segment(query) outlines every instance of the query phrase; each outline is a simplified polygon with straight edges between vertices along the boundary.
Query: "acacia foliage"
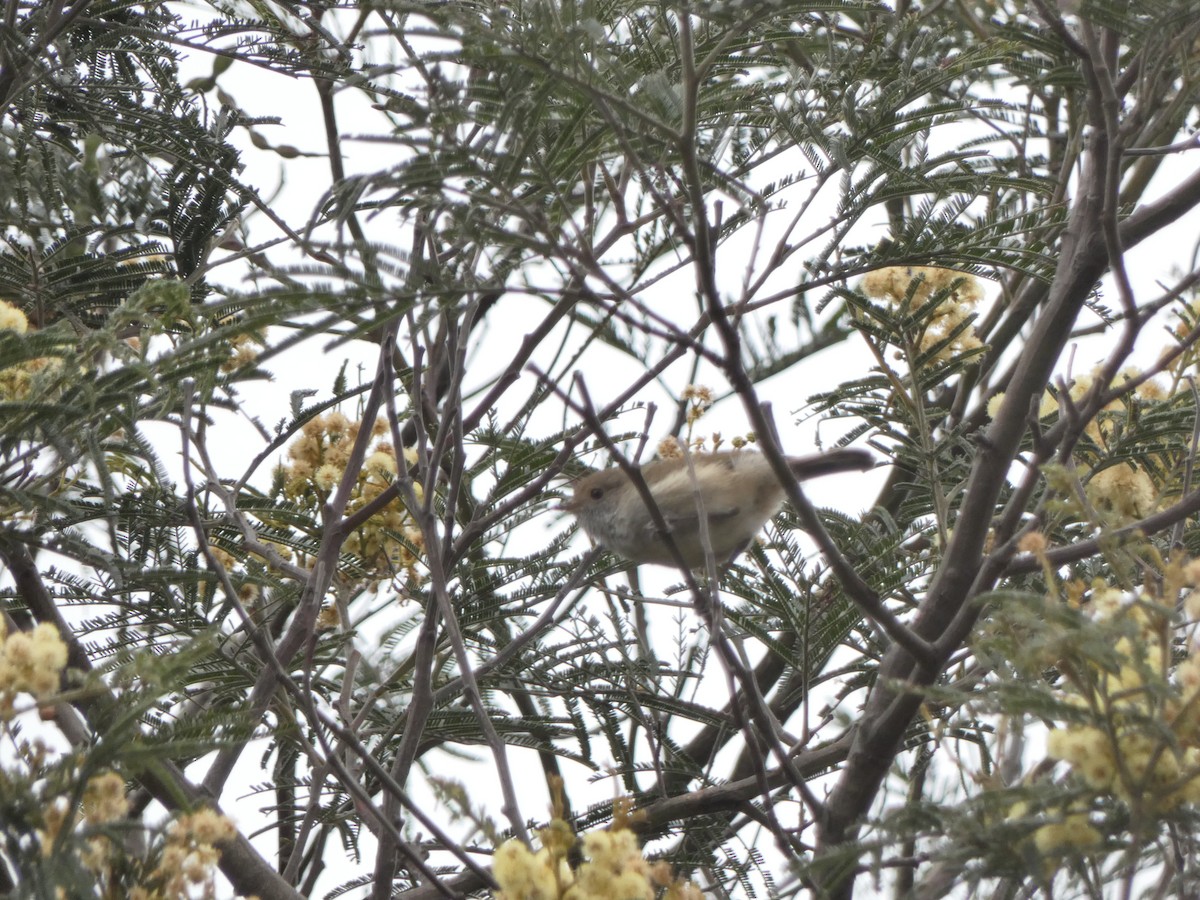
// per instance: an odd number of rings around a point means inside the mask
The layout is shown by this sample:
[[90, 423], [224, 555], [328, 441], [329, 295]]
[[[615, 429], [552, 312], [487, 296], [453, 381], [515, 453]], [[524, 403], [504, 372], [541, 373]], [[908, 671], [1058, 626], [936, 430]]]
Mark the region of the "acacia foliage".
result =
[[[8, 3], [0, 36], [0, 299], [0, 548], [7, 633], [11, 714], [41, 706], [53, 749], [31, 743], [30, 711], [7, 720], [0, 873], [12, 892], [165, 896], [184, 836], [243, 895], [433, 896], [493, 889], [485, 855], [509, 835], [526, 840], [551, 814], [576, 833], [605, 826], [614, 811], [588, 790], [588, 773], [608, 773], [637, 812], [622, 817], [680, 872], [717, 896], [988, 893], [1136, 893], [1148, 879], [1183, 896], [1195, 889], [1192, 633], [1193, 544], [1195, 258], [1185, 220], [1200, 201], [1194, 162], [1200, 29], [1190, 0], [1122, 2], [798, 3], [369, 3], [207, 8], [198, 25], [164, 3]], [[870, 361], [809, 398], [806, 410], [877, 453], [887, 473], [862, 513], [813, 510], [800, 494], [745, 558], [715, 579], [679, 574], [680, 592], [640, 591], [617, 561], [568, 539], [545, 502], [568, 476], [665, 435], [698, 436], [704, 420], [683, 386], [706, 379], [726, 406], [739, 404], [762, 452], [780, 453], [762, 388], [861, 346]], [[324, 179], [312, 217], [294, 220], [241, 169], [251, 152]], [[256, 69], [304, 84], [313, 103], [303, 122], [265, 110], [245, 86]], [[232, 815], [242, 831], [169, 829], [209, 803]], [[62, 653], [42, 625], [58, 631], [68, 664], [56, 691], [26, 670], [29, 643], [53, 673]], [[240, 416], [252, 423], [253, 448], [234, 464], [224, 454]], [[279, 370], [286, 400], [262, 411], [247, 400]], [[331, 367], [282, 368], [297, 346]], [[366, 144], [389, 151], [377, 169], [355, 163]], [[1095, 369], [1070, 348], [1101, 337]], [[462, 786], [445, 777], [466, 756], [475, 764]], [[113, 771], [126, 781], [128, 801], [110, 801]], [[262, 764], [249, 795], [234, 771]], [[181, 53], [206, 73], [181, 77]]]

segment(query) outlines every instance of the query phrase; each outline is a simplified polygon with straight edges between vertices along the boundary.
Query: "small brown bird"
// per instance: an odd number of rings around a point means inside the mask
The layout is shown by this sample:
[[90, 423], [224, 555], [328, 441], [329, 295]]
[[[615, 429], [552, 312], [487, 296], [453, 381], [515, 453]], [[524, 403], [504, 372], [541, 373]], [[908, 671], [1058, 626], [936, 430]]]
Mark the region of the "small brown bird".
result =
[[[765, 456], [752, 450], [691, 454], [691, 470], [684, 458], [657, 460], [642, 466], [640, 471], [686, 565], [691, 568], [703, 567], [709, 555], [719, 564], [727, 562], [744, 550], [770, 517], [779, 510], [787, 494]], [[634, 482], [619, 468], [609, 468], [576, 481], [572, 498], [559, 508], [572, 513], [593, 540], [624, 559], [639, 563], [673, 565], [677, 564]], [[875, 464], [872, 455], [865, 450], [848, 448], [802, 457], [786, 457], [790, 470], [798, 481], [839, 472], [868, 470]], [[707, 544], [700, 528], [701, 516], [707, 521]]]

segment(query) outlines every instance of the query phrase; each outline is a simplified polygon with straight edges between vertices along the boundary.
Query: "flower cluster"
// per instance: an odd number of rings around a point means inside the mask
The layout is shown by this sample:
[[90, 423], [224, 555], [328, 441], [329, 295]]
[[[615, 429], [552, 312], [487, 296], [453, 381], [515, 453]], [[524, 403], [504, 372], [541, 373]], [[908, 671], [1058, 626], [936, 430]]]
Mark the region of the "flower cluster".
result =
[[127, 830], [130, 805], [125, 789], [125, 780], [114, 771], [104, 771], [90, 777], [84, 786], [79, 806], [73, 808], [70, 793], [49, 797], [42, 807], [37, 836], [43, 854], [48, 857], [55, 853], [71, 853], [94, 878], [103, 896], [126, 896], [133, 900], [191, 900], [198, 897], [215, 898], [215, 871], [221, 855], [216, 845], [237, 836], [233, 824], [210, 808], [181, 815], [167, 826], [159, 851], [148, 859], [130, 858], [128, 846], [111, 838], [111, 825], [123, 823], [120, 834]]
[[0, 300], [0, 330], [10, 330], [20, 334], [28, 333], [28, 319], [21, 310], [7, 301]]
[[[1094, 388], [1098, 378], [1103, 374], [1098, 365], [1089, 372], [1072, 376], [1070, 382], [1065, 385], [1065, 395], [1071, 404], [1078, 405]], [[1113, 434], [1114, 429], [1110, 420], [1097, 417], [1089, 421], [1084, 432], [1100, 446], [1106, 446]], [[1168, 394], [1154, 378], [1139, 381], [1134, 391], [1134, 395], [1145, 401], [1156, 401], [1164, 399]], [[1043, 396], [1039, 410], [1039, 417], [1046, 418], [1057, 414], [1062, 404], [1061, 399], [1048, 391]], [[1142, 378], [1143, 373], [1135, 367], [1126, 367], [1118, 372], [1109, 385], [1111, 387], [1121, 387]], [[1101, 412], [1119, 412], [1124, 410], [1121, 399], [1115, 399], [1102, 408]]]
[[688, 426], [692, 425], [707, 412], [714, 402], [714, 397], [712, 389], [706, 386], [688, 384], [682, 392], [681, 399], [688, 405], [686, 419]]
[[182, 900], [196, 895], [198, 889], [204, 897], [215, 897], [214, 873], [221, 854], [215, 844], [235, 838], [237, 832], [229, 820], [210, 809], [201, 809], [193, 813], [182, 815], [168, 826], [165, 842], [157, 866], [143, 878], [129, 893], [130, 900]]
[[247, 327], [236, 312], [218, 318], [214, 323], [215, 327], [221, 330], [224, 339], [218, 346], [218, 353], [221, 357], [220, 370], [226, 373], [234, 372], [252, 365], [256, 362], [267, 343], [266, 329], [262, 327]]
[[[1067, 681], [1066, 703], [1080, 711], [1078, 717], [1053, 729], [1048, 736], [1047, 754], [1069, 764], [1091, 791], [1112, 796], [1151, 813], [1167, 812], [1182, 804], [1200, 803], [1200, 653], [1195, 649], [1172, 673], [1171, 608], [1146, 595], [1130, 598], [1111, 588], [1097, 588], [1091, 601], [1098, 621], [1113, 626], [1113, 658], [1089, 665], [1087, 671], [1072, 671]], [[1200, 577], [1200, 568], [1193, 562], [1189, 578]]]
[[1085, 851], [1099, 846], [1103, 840], [1100, 832], [1091, 825], [1087, 812], [1065, 812], [1058, 819], [1041, 826], [1035, 832], [1033, 838], [1036, 848], [1043, 857], [1050, 857], [1081, 850]]
[[703, 895], [694, 884], [674, 878], [669, 865], [662, 861], [651, 863], [644, 858], [633, 832], [623, 825], [621, 816], [611, 830], [589, 832], [582, 837], [583, 862], [573, 869], [567, 861], [567, 854], [577, 839], [566, 823], [556, 819], [541, 834], [543, 848], [534, 853], [520, 840], [509, 840], [496, 850], [492, 873], [499, 887], [494, 900], [653, 900], [660, 895], [669, 900], [701, 900]]
[[[124, 779], [115, 772], [107, 771], [91, 777], [85, 785], [82, 798], [82, 825], [88, 834], [80, 851], [80, 862], [103, 883], [111, 883], [115, 849], [107, 836], [96, 832], [98, 828], [124, 819], [129, 809]], [[59, 797], [46, 804], [42, 812], [41, 826], [37, 831], [43, 853], [49, 856], [69, 818], [70, 806], [65, 797]]]
[[[27, 399], [38, 392], [38, 386], [41, 381], [55, 375], [61, 368], [61, 360], [42, 357], [23, 361], [15, 365], [0, 368], [0, 401], [19, 401]], [[5, 300], [0, 299], [0, 331], [12, 331], [19, 335], [27, 334], [30, 328], [27, 317], [19, 308]]]
[[[1093, 472], [1087, 483], [1087, 497], [1096, 509], [1108, 513], [1118, 525], [1144, 517], [1155, 511], [1160, 498], [1158, 489], [1147, 470], [1128, 463], [1118, 463]], [[1078, 406], [1093, 389], [1101, 370], [1097, 368], [1088, 373], [1073, 376], [1059, 396], [1047, 390], [1040, 403], [1039, 415], [1043, 420], [1056, 418], [1063, 406]], [[1108, 452], [1116, 430], [1115, 416], [1125, 411], [1125, 403], [1116, 398], [1105, 406], [1087, 423], [1084, 432], [1101, 452]], [[1140, 381], [1133, 394], [1143, 401], [1160, 401], [1167, 394], [1155, 380]], [[1139, 378], [1142, 373], [1131, 367], [1118, 372], [1112, 383], [1116, 387]], [[990, 416], [995, 416], [1005, 396], [1000, 393], [990, 398], [987, 409]]]
[[[325, 502], [343, 480], [362, 422], [350, 420], [340, 412], [332, 411], [309, 420], [288, 450], [289, 462], [282, 467], [283, 495], [315, 508]], [[422, 546], [423, 536], [398, 497], [376, 512], [359, 528], [348, 546], [365, 562], [390, 574], [403, 569], [415, 581], [418, 558], [412, 550]], [[349, 515], [373, 502], [393, 483], [399, 471], [394, 447], [390, 443], [377, 442], [358, 472], [345, 511]], [[372, 429], [372, 436], [378, 439], [386, 430], [386, 423], [378, 420]], [[411, 466], [416, 462], [415, 451], [406, 451], [405, 461]], [[414, 481], [413, 488], [419, 502], [423, 497], [422, 486]]]
[[[218, 546], [211, 546], [210, 551], [220, 566], [225, 569], [237, 591], [238, 601], [251, 615], [255, 615], [262, 593], [261, 585], [249, 577], [245, 563], [232, 553]], [[263, 539], [263, 543], [270, 546], [284, 559], [291, 559], [292, 553], [289, 547]], [[253, 568], [261, 568], [257, 563]]]
[[1044, 822], [1033, 831], [1030, 841], [1043, 863], [1043, 875], [1051, 877], [1065, 858], [1094, 850], [1102, 845], [1103, 839], [1100, 831], [1093, 826], [1086, 811], [1073, 807], [1066, 809], [1051, 809], [1038, 813], [1031, 809], [1028, 803], [1022, 801], [1015, 804], [1008, 813], [1008, 819], [1015, 820], [1036, 816], [1036, 821]]
[[261, 331], [246, 331], [237, 334], [228, 340], [228, 356], [222, 361], [220, 368], [222, 372], [233, 372], [251, 365], [257, 360], [265, 343], [265, 338]]
[[119, 774], [109, 771], [90, 778], [85, 788], [83, 796], [83, 810], [85, 821], [91, 824], [107, 824], [124, 818], [128, 812], [129, 806], [125, 791], [125, 781]]
[[[686, 405], [686, 436], [684, 442], [672, 435], [663, 439], [656, 448], [656, 456], [661, 459], [678, 459], [683, 457], [685, 442], [688, 451], [704, 452], [720, 450], [725, 442], [724, 436], [719, 432], [713, 432], [710, 437], [696, 436], [694, 430], [695, 425], [708, 411], [715, 401], [712, 389], [706, 386], [690, 384], [682, 391], [681, 398]], [[747, 436], [735, 436], [728, 442], [733, 449], [740, 449], [755, 441], [755, 437], [752, 433]]]
[[1146, 470], [1127, 463], [1119, 463], [1095, 472], [1087, 483], [1087, 496], [1095, 507], [1109, 512], [1119, 524], [1143, 518], [1152, 513], [1158, 505], [1158, 491]]
[[[703, 453], [710, 452], [717, 453], [725, 443], [725, 437], [719, 432], [713, 432], [710, 437], [700, 437], [690, 440], [687, 445], [687, 451]], [[682, 459], [685, 454], [684, 444], [675, 436], [667, 436], [656, 445], [656, 459]], [[735, 436], [729, 442], [730, 447], [735, 450], [740, 450], [755, 442], [755, 435], [751, 433], [746, 436]]]
[[62, 671], [66, 667], [68, 651], [55, 626], [47, 623], [38, 624], [31, 632], [17, 632], [5, 637], [5, 624], [0, 618], [0, 719], [8, 719], [13, 715], [15, 695], [19, 693], [28, 693], [41, 700], [58, 692]]
[[[1159, 492], [1146, 469], [1126, 463], [1120, 463], [1095, 472], [1087, 484], [1088, 499], [1099, 509], [1108, 511], [1121, 523], [1147, 516], [1158, 506]], [[1116, 430], [1113, 416], [1096, 416], [1087, 425], [1084, 432], [1101, 448], [1107, 450]], [[1100, 372], [1098, 368], [1090, 373], [1073, 378], [1067, 392], [1071, 402], [1077, 403], [1091, 391]], [[1151, 401], [1164, 399], [1164, 392], [1154, 380], [1146, 380], [1136, 388], [1135, 395], [1144, 400]], [[1118, 373], [1112, 383], [1117, 387], [1142, 375], [1137, 369], [1127, 368]], [[1105, 406], [1101, 412], [1119, 413], [1124, 411], [1124, 403], [1118, 398]], [[1043, 398], [1043, 416], [1048, 406], [1057, 412], [1059, 401]]]
[[867, 297], [897, 307], [908, 302], [915, 309], [937, 298], [941, 298], [922, 318], [914, 342], [916, 351], [923, 354], [933, 351], [932, 360], [948, 361], [980, 348], [982, 344], [975, 332], [968, 324], [984, 295], [978, 279], [967, 273], [938, 267], [908, 266], [904, 267], [888, 267], [870, 272], [862, 279], [861, 288]]

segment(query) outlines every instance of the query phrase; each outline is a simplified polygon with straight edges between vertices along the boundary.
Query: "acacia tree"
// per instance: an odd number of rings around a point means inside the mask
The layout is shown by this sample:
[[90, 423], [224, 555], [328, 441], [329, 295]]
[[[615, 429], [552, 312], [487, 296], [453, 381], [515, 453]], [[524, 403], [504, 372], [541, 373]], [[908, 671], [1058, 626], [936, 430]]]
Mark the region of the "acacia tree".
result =
[[[426, 897], [500, 891], [505, 897], [715, 895], [893, 896], [1194, 893], [1200, 768], [1194, 511], [1196, 260], [1185, 218], [1200, 202], [1196, 141], [1200, 26], [1191, 1], [874, 4], [384, 3], [214, 6], [200, 25], [161, 3], [8, 3], [0, 36], [0, 122], [4, 239], [0, 254], [0, 542], [5, 610], [0, 874], [10, 895], [170, 897], [210, 891], [213, 864], [240, 895]], [[776, 414], [760, 397], [768, 379], [803, 385], [842, 348], [865, 348], [868, 361], [794, 397], [879, 459], [882, 489], [858, 511], [815, 510], [797, 486], [762, 540], [723, 571], [676, 572], [667, 591], [566, 531], [546, 500], [588, 467], [648, 459], [648, 443], [672, 435], [700, 454], [707, 382], [721, 405], [740, 407], [757, 448], [783, 470]], [[293, 222], [243, 174], [238, 145], [310, 174], [314, 121], [327, 180], [312, 218]], [[262, 117], [250, 71], [304, 82], [318, 114]], [[378, 171], [351, 164], [366, 141], [391, 154]], [[620, 803], [598, 802], [590, 772], [619, 785]], [[179, 57], [213, 61], [209, 75], [183, 79]], [[252, 401], [277, 372], [283, 404]], [[631, 834], [674, 871], [648, 867]]]

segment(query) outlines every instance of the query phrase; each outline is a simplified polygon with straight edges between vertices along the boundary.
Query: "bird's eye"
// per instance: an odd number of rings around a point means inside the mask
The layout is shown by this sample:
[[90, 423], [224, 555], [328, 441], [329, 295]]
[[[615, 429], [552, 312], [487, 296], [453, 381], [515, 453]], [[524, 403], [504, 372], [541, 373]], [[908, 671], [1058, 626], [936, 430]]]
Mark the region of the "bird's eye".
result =
[[604, 493], [603, 489], [598, 487], [593, 487], [589, 493], [591, 498], [595, 500], [599, 500], [603, 497]]

